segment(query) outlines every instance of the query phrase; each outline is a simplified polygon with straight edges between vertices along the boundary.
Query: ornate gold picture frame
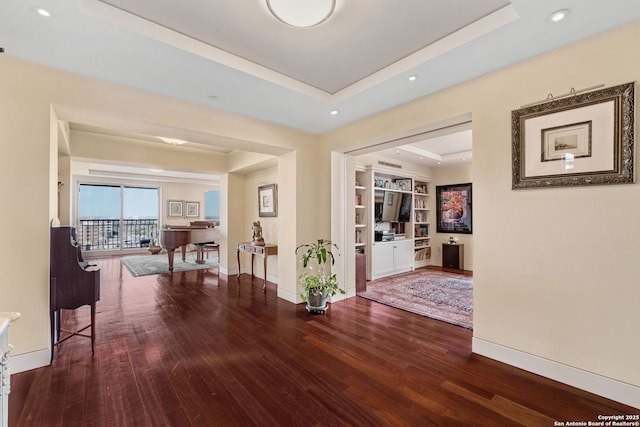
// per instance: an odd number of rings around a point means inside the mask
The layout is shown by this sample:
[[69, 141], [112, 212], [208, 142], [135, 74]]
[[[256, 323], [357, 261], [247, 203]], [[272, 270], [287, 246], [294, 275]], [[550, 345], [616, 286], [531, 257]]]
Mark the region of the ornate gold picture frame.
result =
[[635, 82], [625, 84], [550, 101], [512, 111], [512, 189], [544, 188], [550, 187], [634, 183], [634, 94]]

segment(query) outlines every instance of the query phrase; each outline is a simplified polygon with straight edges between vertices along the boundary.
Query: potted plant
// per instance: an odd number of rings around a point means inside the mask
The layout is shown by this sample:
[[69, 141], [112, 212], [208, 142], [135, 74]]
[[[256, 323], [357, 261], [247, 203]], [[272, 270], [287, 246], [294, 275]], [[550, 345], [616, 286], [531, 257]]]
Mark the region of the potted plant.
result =
[[156, 240], [152, 237], [150, 240], [149, 245], [149, 252], [154, 255], [160, 253], [162, 249], [161, 246], [158, 245]]
[[331, 274], [329, 263], [333, 266], [335, 259], [332, 250], [340, 250], [337, 246], [329, 240], [319, 239], [315, 243], [299, 245], [295, 250], [296, 256], [300, 253], [303, 266], [307, 271], [300, 276], [299, 279], [303, 289], [302, 298], [307, 304], [307, 310], [312, 313], [323, 313], [327, 307], [327, 300], [329, 296], [334, 296], [338, 292], [345, 294], [344, 290], [339, 288], [336, 274]]

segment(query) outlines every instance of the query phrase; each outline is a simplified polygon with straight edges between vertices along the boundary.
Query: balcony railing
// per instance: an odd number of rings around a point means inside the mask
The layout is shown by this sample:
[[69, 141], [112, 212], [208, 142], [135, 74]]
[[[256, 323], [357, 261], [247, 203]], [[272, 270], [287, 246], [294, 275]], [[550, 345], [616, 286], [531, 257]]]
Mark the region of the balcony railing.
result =
[[76, 234], [78, 241], [83, 251], [113, 250], [145, 247], [149, 246], [150, 239], [154, 239], [159, 242], [158, 225], [158, 219], [126, 219], [122, 220], [116, 219], [80, 219], [78, 223]]

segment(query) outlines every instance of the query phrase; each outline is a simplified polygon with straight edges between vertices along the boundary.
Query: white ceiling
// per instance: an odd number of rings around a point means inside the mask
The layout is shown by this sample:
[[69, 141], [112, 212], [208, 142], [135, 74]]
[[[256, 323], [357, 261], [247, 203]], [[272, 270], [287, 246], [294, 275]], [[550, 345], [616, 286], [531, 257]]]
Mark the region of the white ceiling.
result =
[[[395, 3], [387, 0], [337, 0], [336, 14], [318, 26], [302, 29], [285, 25], [270, 16], [263, 0], [180, 0], [74, 0], [3, 0], [0, 4], [0, 45], [7, 55], [177, 99], [297, 129], [319, 134], [377, 113], [640, 18], [639, 0], [404, 0]], [[425, 142], [423, 148], [412, 143], [406, 155], [421, 150], [443, 156], [466, 152], [466, 147], [457, 147], [466, 132], [453, 142]], [[568, 18], [557, 24], [549, 20], [551, 12], [564, 8], [571, 10]], [[34, 12], [35, 5], [49, 10], [53, 16], [46, 19]], [[419, 76], [415, 81], [408, 81], [410, 75]], [[336, 115], [328, 114], [333, 109], [341, 111]]]
[[[334, 94], [453, 33], [486, 17], [509, 4], [508, 0], [450, 0], [443, 2], [416, 0], [403, 0], [403, 7], [384, 7], [384, 0], [351, 0], [338, 2], [335, 15], [321, 25], [309, 29], [293, 28], [273, 19], [264, 2], [256, 0], [233, 2], [226, 0], [181, 0], [179, 9], [173, 0], [144, 1], [140, 0], [103, 0], [103, 2], [136, 16], [254, 63], [330, 94]], [[114, 22], [125, 24], [122, 16], [110, 15]], [[100, 9], [95, 11], [96, 16], [108, 15]], [[136, 25], [132, 31], [141, 31]]]

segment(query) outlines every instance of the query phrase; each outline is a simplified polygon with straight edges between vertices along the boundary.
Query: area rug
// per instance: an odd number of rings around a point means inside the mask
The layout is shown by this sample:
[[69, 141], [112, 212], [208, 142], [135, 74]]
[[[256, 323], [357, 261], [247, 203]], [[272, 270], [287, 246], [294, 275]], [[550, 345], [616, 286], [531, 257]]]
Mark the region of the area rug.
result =
[[[157, 255], [133, 255], [120, 258], [120, 262], [129, 270], [134, 277], [149, 275], [170, 273], [168, 262], [168, 258], [166, 254], [159, 254]], [[173, 272], [179, 272], [202, 269], [215, 268], [219, 265], [214, 257], [205, 260], [205, 264], [197, 264], [195, 261], [195, 254], [187, 253], [186, 261], [182, 261], [181, 254], [177, 253], [174, 256], [174, 267]]]
[[367, 282], [367, 291], [358, 293], [359, 296], [394, 307], [470, 329], [472, 329], [473, 307], [473, 277], [428, 270], [420, 270], [369, 282]]

